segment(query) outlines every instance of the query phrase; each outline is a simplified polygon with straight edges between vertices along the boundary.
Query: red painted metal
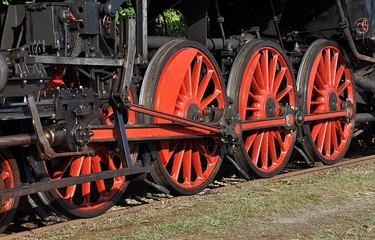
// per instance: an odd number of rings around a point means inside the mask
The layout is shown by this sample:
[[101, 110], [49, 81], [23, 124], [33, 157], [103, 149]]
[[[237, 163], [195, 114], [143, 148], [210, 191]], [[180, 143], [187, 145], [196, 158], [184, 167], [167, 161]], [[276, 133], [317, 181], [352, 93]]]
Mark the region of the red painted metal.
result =
[[[20, 187], [21, 183], [20, 174], [17, 165], [16, 161], [11, 154], [6, 151], [1, 151], [0, 154], [0, 189], [3, 190], [12, 189]], [[3, 199], [0, 195], [1, 200], [0, 205], [0, 232], [4, 231], [14, 216], [19, 202], [19, 197], [13, 196], [15, 197], [8, 198], [4, 197]]]
[[[219, 136], [215, 133], [197, 128], [193, 127], [187, 127], [179, 125], [168, 124], [148, 125], [136, 125], [126, 125], [126, 134], [129, 142], [139, 141], [156, 140], [179, 139], [183, 138], [187, 139], [190, 138], [215, 137]], [[94, 125], [91, 129], [94, 134], [91, 138], [91, 142], [98, 142], [115, 141], [116, 135], [114, 128], [96, 128]]]
[[305, 115], [304, 117], [304, 121], [307, 122], [315, 121], [324, 120], [335, 118], [339, 118], [352, 117], [352, 113], [348, 115], [348, 112], [345, 110], [339, 110], [337, 111], [320, 113]]
[[[321, 50], [313, 62], [308, 83], [306, 107], [307, 113], [309, 115], [316, 115], [317, 119], [311, 119], [310, 127], [311, 135], [317, 150], [326, 160], [334, 160], [345, 151], [347, 143], [350, 139], [353, 126], [351, 121], [344, 114], [342, 108], [344, 101], [350, 101], [354, 106], [354, 94], [355, 92], [351, 72], [345, 58], [337, 47], [329, 45]], [[324, 119], [320, 117], [323, 113], [328, 114]], [[332, 96], [337, 103], [332, 104]], [[304, 119], [310, 119], [307, 115]]]
[[[120, 176], [109, 180], [98, 180], [92, 183], [89, 182], [78, 185], [72, 185], [65, 188], [58, 189], [55, 191], [66, 204], [68, 204], [75, 209], [79, 211], [89, 211], [97, 209], [103, 206], [115, 196], [121, 188], [125, 181], [125, 176]], [[51, 180], [59, 180], [66, 176], [73, 177], [110, 170], [118, 169], [122, 167], [120, 152], [108, 150], [110, 149], [104, 145], [95, 145], [93, 147], [95, 151], [95, 156], [83, 156], [66, 159], [66, 158], [61, 161], [54, 160], [55, 167], [49, 173]]]
[[[215, 126], [199, 122], [193, 120], [187, 119], [185, 117], [177, 115], [174, 115], [170, 113], [158, 111], [153, 109], [148, 109], [144, 107], [137, 105], [131, 105], [130, 109], [136, 112], [147, 114], [151, 115], [152, 116], [158, 117], [161, 123], [170, 122], [174, 122], [187, 125], [188, 126], [192, 126], [196, 127], [197, 131], [201, 131], [205, 132], [209, 131], [219, 133], [221, 129], [217, 126]], [[199, 112], [199, 114], [202, 114], [204, 108], [200, 107]], [[198, 104], [197, 107], [198, 109]]]
[[[15, 186], [15, 176], [13, 172], [13, 170], [8, 160], [9, 159], [4, 159], [2, 155], [0, 161], [0, 166], [1, 170], [0, 177], [1, 189], [7, 189], [14, 188]], [[9, 211], [14, 207], [12, 203], [16, 200], [13, 198], [9, 198], [7, 199], [3, 199], [2, 201], [0, 212], [0, 222], [2, 222], [5, 220], [3, 219], [7, 217]]]
[[[243, 126], [243, 137], [244, 147], [248, 155], [248, 160], [261, 172], [266, 173], [272, 173], [282, 165], [286, 161], [293, 146], [294, 135], [286, 126], [286, 117], [280, 117], [282, 113], [282, 109], [287, 102], [292, 108], [296, 108], [295, 95], [295, 89], [291, 70], [281, 53], [276, 48], [264, 46], [259, 48], [251, 57], [247, 63], [242, 79], [239, 95], [239, 103], [238, 110], [242, 120], [256, 120], [260, 122], [246, 123]], [[260, 130], [254, 131], [252, 128]]]
[[[54, 70], [54, 72], [52, 78], [49, 82], [48, 85], [48, 89], [53, 89], [57, 87], [67, 87], [72, 88], [76, 87], [80, 85], [76, 70], [73, 67], [64, 65], [57, 65]], [[64, 79], [64, 76], [69, 76], [68, 79]]]
[[[223, 87], [217, 71], [210, 59], [203, 52], [195, 48], [187, 47], [181, 49], [173, 54], [164, 66], [158, 82], [154, 98], [154, 109], [158, 111], [184, 118], [191, 118], [191, 111], [198, 117], [203, 115], [204, 109], [213, 106], [217, 108], [225, 108], [225, 96]], [[158, 145], [158, 152], [160, 160], [173, 181], [178, 185], [184, 188], [194, 188], [199, 186], [209, 178], [215, 170], [220, 158], [220, 152], [218, 147], [206, 147], [203, 141], [188, 139], [190, 140], [168, 140], [160, 141]], [[154, 118], [154, 123], [169, 123], [169, 121], [159, 118]]]

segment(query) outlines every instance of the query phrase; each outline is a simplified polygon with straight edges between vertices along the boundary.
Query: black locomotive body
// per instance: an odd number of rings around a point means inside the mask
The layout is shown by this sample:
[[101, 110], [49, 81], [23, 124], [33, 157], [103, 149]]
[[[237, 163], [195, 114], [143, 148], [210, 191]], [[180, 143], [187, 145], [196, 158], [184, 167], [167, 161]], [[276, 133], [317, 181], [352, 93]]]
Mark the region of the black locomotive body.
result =
[[[112, 206], [122, 195], [131, 179], [144, 179], [148, 172], [159, 189], [177, 194], [194, 194], [205, 188], [214, 178], [224, 158], [232, 163], [244, 177], [272, 177], [281, 172], [295, 148], [305, 153], [307, 162], [321, 161], [326, 164], [333, 164], [341, 160], [349, 147], [353, 134], [358, 135], [375, 120], [373, 112], [375, 85], [374, 79], [375, 11], [372, 1], [334, 0], [321, 1], [273, 0], [267, 1], [251, 0], [202, 0], [198, 1], [178, 0], [79, 0], [41, 1], [30, 2], [16, 1], [4, 2], [0, 7], [1, 52], [0, 57], [0, 197], [2, 206], [0, 214], [0, 231], [4, 230], [12, 219], [21, 196], [28, 195], [31, 202], [38, 201], [57, 214], [72, 218], [97, 216]], [[167, 8], [179, 13], [183, 36], [170, 36], [164, 12]], [[123, 17], [120, 9], [131, 6], [135, 13]]]

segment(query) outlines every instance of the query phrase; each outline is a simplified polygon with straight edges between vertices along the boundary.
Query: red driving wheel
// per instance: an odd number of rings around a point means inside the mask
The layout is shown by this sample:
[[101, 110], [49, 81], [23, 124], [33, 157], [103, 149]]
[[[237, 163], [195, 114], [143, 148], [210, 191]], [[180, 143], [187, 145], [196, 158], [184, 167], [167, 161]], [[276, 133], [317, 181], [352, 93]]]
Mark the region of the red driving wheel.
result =
[[[169, 43], [159, 49], [150, 63], [144, 78], [140, 96], [140, 103], [147, 107], [188, 119], [199, 120], [207, 108], [224, 108], [226, 104], [226, 98], [224, 86], [216, 62], [210, 53], [202, 46], [194, 42], [177, 40]], [[152, 173], [153, 178], [160, 184], [165, 185], [175, 193], [180, 194], [195, 194], [207, 186], [215, 176], [222, 160], [220, 148], [213, 143], [212, 139], [182, 139], [180, 140], [162, 140], [157, 143], [157, 159], [154, 163], [156, 169]], [[145, 117], [147, 123], [167, 123], [168, 121], [162, 119]]]
[[333, 164], [341, 160], [347, 151], [351, 141], [354, 125], [355, 103], [355, 90], [352, 73], [349, 64], [349, 60], [342, 49], [335, 42], [321, 39], [312, 43], [306, 52], [302, 61], [298, 75], [298, 83], [300, 95], [303, 96], [301, 100], [303, 103], [303, 112], [308, 115], [316, 115], [333, 112], [341, 110], [348, 110], [348, 116], [318, 120], [305, 123], [302, 127], [304, 138], [303, 147], [309, 156], [313, 159], [318, 160], [326, 164]]
[[[267, 119], [271, 120], [277, 117], [284, 117], [289, 109], [296, 109], [296, 103], [295, 84], [292, 69], [287, 57], [281, 48], [273, 42], [260, 40], [255, 40], [245, 45], [238, 54], [232, 66], [229, 78], [228, 87], [228, 95], [233, 98], [235, 108], [239, 114], [242, 120], [262, 120]], [[293, 149], [296, 137], [296, 131], [289, 128], [287, 126], [275, 128], [269, 127], [265, 124], [264, 129], [253, 131], [244, 131], [242, 142], [236, 157], [240, 164], [252, 174], [258, 177], [268, 178], [277, 175], [284, 167], [288, 161]]]
[[311, 44], [303, 57], [298, 76], [298, 84], [302, 99], [303, 113], [311, 115], [317, 115], [342, 110], [349, 109], [350, 118], [345, 117], [317, 120], [306, 123], [302, 126], [304, 137], [303, 147], [309, 156], [326, 164], [334, 164], [342, 159], [349, 147], [354, 126], [355, 96], [355, 90], [352, 72], [351, 72], [348, 59], [343, 50], [335, 42], [321, 39]]

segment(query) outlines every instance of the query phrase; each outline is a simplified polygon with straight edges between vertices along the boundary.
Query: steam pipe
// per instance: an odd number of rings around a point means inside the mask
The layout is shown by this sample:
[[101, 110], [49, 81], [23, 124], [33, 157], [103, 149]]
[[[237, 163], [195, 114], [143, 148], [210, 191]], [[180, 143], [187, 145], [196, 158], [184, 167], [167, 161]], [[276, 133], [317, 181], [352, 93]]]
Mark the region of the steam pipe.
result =
[[371, 78], [360, 75], [361, 74], [354, 73], [354, 79], [356, 86], [357, 86], [365, 90], [369, 91], [374, 94], [375, 94], [375, 80]]
[[16, 146], [26, 145], [35, 144], [37, 140], [37, 138], [35, 134], [17, 134], [19, 135], [1, 136], [0, 139], [0, 148], [6, 148]]
[[371, 122], [375, 122], [375, 112], [372, 112], [368, 113], [357, 113], [355, 117], [355, 121], [356, 123]]
[[[5, 148], [24, 145], [36, 144], [37, 142], [37, 138], [36, 134], [18, 134], [14, 135], [10, 135], [0, 136], [0, 148]], [[44, 130], [44, 134], [46, 138], [51, 145], [52, 146], [56, 145], [60, 142], [62, 141], [66, 134], [66, 131], [62, 130], [56, 131]]]
[[[206, 40], [206, 45], [207, 49], [211, 51], [224, 50], [225, 44], [226, 44], [230, 45], [232, 49], [236, 49], [243, 44], [249, 41], [254, 39], [254, 37], [250, 34], [246, 34], [242, 35], [234, 36], [230, 38], [229, 38], [224, 41], [220, 38], [211, 38]], [[168, 37], [160, 36], [148, 36], [148, 48], [152, 49], [156, 49], [161, 47], [163, 45], [175, 39], [187, 39], [183, 38]]]

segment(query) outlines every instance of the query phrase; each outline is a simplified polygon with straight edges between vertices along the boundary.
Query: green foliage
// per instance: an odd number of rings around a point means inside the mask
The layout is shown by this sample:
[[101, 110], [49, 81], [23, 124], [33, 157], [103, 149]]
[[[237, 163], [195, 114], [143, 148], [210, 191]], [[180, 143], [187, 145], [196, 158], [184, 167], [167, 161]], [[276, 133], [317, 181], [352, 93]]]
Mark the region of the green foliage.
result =
[[119, 17], [122, 16], [135, 16], [135, 11], [132, 5], [130, 0], [127, 0], [126, 2], [126, 6], [124, 7], [120, 7], [118, 11], [116, 13], [115, 18], [117, 25], [119, 22]]
[[173, 9], [167, 9], [156, 19], [157, 31], [160, 35], [179, 37], [182, 37], [186, 35], [186, 23], [185, 23], [183, 15], [177, 10]]

